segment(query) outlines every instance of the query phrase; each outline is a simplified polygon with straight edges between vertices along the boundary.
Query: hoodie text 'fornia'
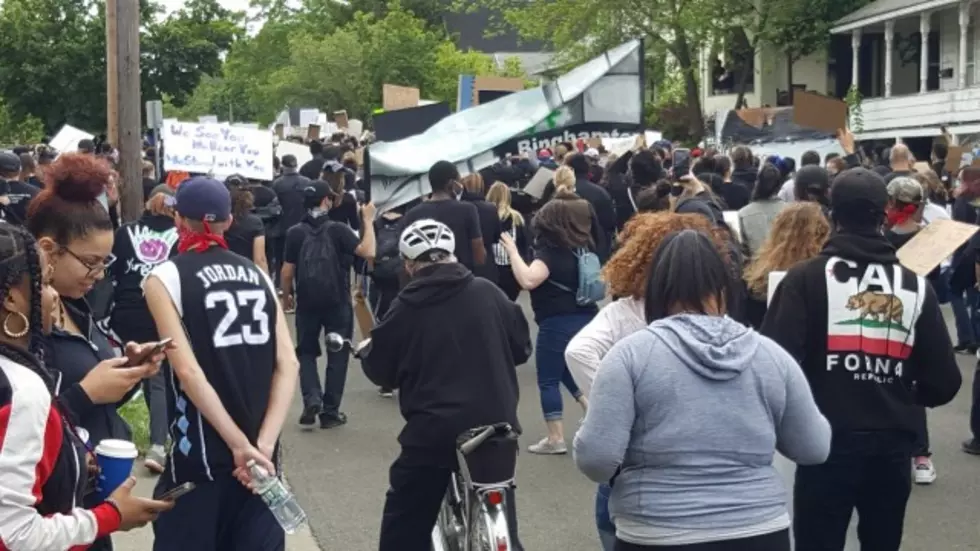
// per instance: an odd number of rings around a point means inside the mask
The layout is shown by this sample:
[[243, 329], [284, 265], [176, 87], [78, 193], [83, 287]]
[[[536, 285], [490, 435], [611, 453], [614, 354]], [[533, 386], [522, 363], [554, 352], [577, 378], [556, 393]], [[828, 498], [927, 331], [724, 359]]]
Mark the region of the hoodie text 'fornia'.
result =
[[843, 369], [857, 380], [889, 385], [902, 377], [903, 369], [902, 362], [910, 357], [915, 338], [915, 325], [921, 313], [926, 281], [920, 276], [909, 276], [899, 264], [887, 265], [875, 263], [863, 264], [833, 256], [826, 264], [826, 277], [828, 304], [827, 351], [827, 371]]

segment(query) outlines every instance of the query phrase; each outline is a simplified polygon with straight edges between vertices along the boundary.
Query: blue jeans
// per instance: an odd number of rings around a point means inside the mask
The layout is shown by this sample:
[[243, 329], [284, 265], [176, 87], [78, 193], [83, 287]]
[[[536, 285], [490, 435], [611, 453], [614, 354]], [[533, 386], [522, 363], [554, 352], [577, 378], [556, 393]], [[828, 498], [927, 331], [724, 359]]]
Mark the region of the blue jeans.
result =
[[540, 321], [536, 344], [535, 357], [542, 410], [546, 421], [562, 420], [563, 408], [559, 384], [563, 384], [576, 400], [583, 395], [575, 382], [565, 361], [564, 352], [571, 339], [593, 318], [595, 314], [571, 314], [550, 317]]
[[353, 331], [353, 314], [352, 305], [348, 304], [328, 311], [305, 311], [297, 309], [295, 321], [297, 344], [296, 350], [300, 365], [300, 383], [304, 407], [321, 406], [321, 417], [337, 417], [346, 382], [350, 354], [346, 348], [338, 352], [327, 352], [327, 361], [324, 384], [321, 388], [316, 359], [321, 355], [320, 338], [325, 333], [336, 332], [346, 339], [351, 339]]
[[980, 294], [975, 288], [971, 287], [962, 292], [950, 292], [950, 304], [953, 311], [957, 335], [957, 345], [975, 345], [980, 343], [980, 316], [977, 311], [980, 300]]
[[609, 513], [609, 500], [611, 492], [611, 487], [606, 483], [598, 485], [595, 501], [595, 520], [601, 546], [604, 551], [613, 551], [616, 540], [615, 526], [612, 522]]

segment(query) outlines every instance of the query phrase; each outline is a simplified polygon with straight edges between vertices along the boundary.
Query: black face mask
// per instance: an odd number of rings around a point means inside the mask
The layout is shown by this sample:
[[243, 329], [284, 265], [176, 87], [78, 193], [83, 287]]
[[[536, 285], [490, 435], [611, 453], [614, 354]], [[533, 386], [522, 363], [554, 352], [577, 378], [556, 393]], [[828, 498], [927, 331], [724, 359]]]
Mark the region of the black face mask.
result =
[[673, 185], [670, 191], [670, 195], [677, 197], [681, 196], [683, 193], [685, 188], [681, 185]]

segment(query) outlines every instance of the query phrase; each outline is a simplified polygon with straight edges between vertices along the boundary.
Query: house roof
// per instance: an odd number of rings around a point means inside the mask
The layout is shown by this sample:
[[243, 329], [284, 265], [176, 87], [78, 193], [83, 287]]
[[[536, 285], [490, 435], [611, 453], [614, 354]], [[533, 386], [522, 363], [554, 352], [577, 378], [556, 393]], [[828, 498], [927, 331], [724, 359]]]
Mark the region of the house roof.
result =
[[899, 19], [932, 10], [958, 4], [959, 0], [877, 0], [836, 21], [830, 33], [839, 34], [886, 21]]

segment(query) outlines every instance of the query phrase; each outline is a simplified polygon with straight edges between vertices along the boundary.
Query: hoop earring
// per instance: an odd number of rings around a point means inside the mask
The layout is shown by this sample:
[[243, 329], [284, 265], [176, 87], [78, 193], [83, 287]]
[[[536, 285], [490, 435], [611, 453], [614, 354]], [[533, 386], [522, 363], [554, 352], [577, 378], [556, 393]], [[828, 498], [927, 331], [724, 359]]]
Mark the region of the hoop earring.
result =
[[[2, 328], [5, 335], [10, 338], [20, 338], [25, 336], [29, 332], [30, 326], [29, 320], [23, 313], [17, 312], [11, 312], [6, 315], [2, 324]], [[18, 332], [11, 331], [8, 326], [10, 318], [15, 315], [20, 317], [23, 321], [24, 328]]]

